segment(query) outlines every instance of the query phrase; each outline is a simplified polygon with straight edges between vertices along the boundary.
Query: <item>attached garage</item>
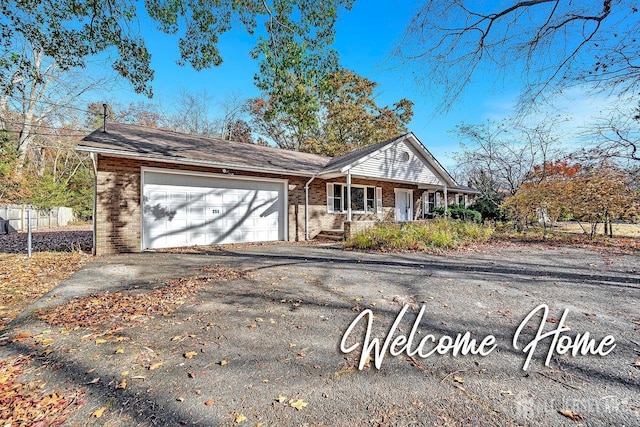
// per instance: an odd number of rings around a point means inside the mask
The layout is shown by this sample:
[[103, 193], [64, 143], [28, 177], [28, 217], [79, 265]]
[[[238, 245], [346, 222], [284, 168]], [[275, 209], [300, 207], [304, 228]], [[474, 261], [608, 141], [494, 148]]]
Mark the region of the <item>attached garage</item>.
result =
[[286, 240], [287, 218], [287, 181], [283, 180], [189, 173], [152, 169], [142, 169], [142, 250], [185, 246]]

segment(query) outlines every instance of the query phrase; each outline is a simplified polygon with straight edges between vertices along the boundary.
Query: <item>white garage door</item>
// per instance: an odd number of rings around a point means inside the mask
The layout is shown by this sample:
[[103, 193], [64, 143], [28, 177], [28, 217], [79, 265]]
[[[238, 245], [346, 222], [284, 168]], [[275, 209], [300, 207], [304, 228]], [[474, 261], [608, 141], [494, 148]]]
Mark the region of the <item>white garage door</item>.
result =
[[251, 180], [148, 171], [143, 171], [143, 195], [142, 208], [143, 214], [142, 243], [143, 249], [147, 249], [246, 242], [255, 242], [285, 240], [285, 181], [271, 181]]

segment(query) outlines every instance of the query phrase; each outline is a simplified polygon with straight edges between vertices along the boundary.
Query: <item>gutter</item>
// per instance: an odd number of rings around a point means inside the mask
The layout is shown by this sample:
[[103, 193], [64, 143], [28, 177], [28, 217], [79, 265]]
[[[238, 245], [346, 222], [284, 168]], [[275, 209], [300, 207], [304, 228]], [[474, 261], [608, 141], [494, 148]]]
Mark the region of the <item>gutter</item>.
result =
[[230, 169], [247, 172], [268, 173], [282, 175], [302, 176], [315, 177], [318, 172], [304, 171], [290, 171], [282, 169], [274, 169], [255, 167], [250, 167], [228, 163], [219, 163], [211, 161], [193, 160], [177, 157], [169, 159], [163, 156], [156, 156], [132, 152], [125, 152], [117, 150], [105, 149], [83, 146], [75, 147], [76, 151], [115, 156], [137, 159], [155, 161], [161, 163], [180, 164], [196, 166], [201, 166]]
[[309, 241], [309, 223], [308, 225], [309, 217], [308, 211], [309, 209], [309, 186], [311, 183], [316, 177], [315, 173], [307, 182], [305, 185], [305, 237], [305, 241]]

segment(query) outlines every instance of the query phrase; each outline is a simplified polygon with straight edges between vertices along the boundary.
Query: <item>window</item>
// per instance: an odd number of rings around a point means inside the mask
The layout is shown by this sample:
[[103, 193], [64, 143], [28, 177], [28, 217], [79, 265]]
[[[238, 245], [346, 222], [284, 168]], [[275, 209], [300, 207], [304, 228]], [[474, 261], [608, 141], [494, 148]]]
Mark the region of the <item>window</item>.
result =
[[366, 212], [369, 213], [374, 213], [376, 204], [375, 203], [375, 187], [366, 187], [367, 194], [366, 201]]
[[[377, 200], [381, 197], [381, 188], [378, 189], [378, 197], [376, 197], [376, 187], [371, 186], [351, 185], [351, 209], [353, 213], [362, 213], [375, 214], [378, 206], [381, 208], [381, 200]], [[337, 213], [343, 213], [347, 211], [347, 186], [343, 184], [337, 184], [327, 183], [327, 202], [328, 212]]]
[[364, 211], [365, 203], [365, 187], [355, 187], [351, 186], [351, 207], [352, 211]]
[[436, 206], [436, 194], [432, 192], [428, 193], [427, 192], [427, 197], [425, 198], [425, 202], [424, 207], [425, 213], [432, 213], [434, 209]]
[[[342, 199], [343, 201], [343, 196], [342, 185], [338, 184], [334, 184], [333, 187], [334, 187], [334, 191], [333, 210], [336, 212], [341, 212], [343, 204]], [[346, 196], [346, 186], [345, 188], [345, 192], [344, 196]]]
[[463, 205], [464, 201], [463, 195], [461, 194], [456, 194], [456, 198], [455, 201], [456, 205]]

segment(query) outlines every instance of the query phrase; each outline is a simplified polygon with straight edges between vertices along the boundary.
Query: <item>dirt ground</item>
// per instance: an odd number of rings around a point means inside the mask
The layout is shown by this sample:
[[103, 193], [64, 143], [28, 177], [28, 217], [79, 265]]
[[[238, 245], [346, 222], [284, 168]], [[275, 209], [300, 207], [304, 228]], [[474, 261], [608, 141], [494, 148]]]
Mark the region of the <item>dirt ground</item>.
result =
[[[72, 404], [80, 404], [67, 421], [68, 425], [146, 426], [155, 425], [279, 425], [283, 426], [424, 425], [640, 425], [640, 255], [611, 254], [606, 251], [536, 245], [503, 244], [451, 255], [397, 254], [367, 254], [319, 246], [283, 245], [225, 248], [207, 253], [148, 253], [99, 258], [87, 264], [69, 280], [43, 297], [9, 325], [0, 356], [33, 355], [28, 380], [43, 380], [45, 391], [84, 392]], [[347, 354], [340, 349], [344, 333], [357, 316], [370, 309], [373, 316], [371, 337], [383, 340], [405, 304], [409, 307], [392, 337], [410, 335], [420, 308], [426, 308], [414, 332], [413, 349], [430, 333], [437, 340], [467, 333], [478, 342], [493, 335], [496, 346], [486, 356], [472, 355], [390, 355], [388, 348], [378, 370], [375, 359], [363, 359], [364, 369], [358, 370], [361, 347]], [[606, 356], [553, 353], [545, 367], [551, 337], [540, 341], [525, 372], [523, 346], [532, 341], [541, 322], [548, 332], [564, 325], [571, 340], [588, 332], [597, 345], [611, 334], [616, 347]], [[520, 324], [541, 303], [550, 307], [545, 320], [538, 314], [523, 326], [516, 350], [512, 341]], [[365, 321], [358, 323], [345, 341], [346, 347], [364, 340]], [[222, 268], [242, 272], [242, 277], [223, 276], [229, 280], [206, 279]], [[69, 308], [45, 321], [37, 316], [39, 308], [45, 314], [60, 306]], [[170, 280], [196, 276], [188, 285], [174, 284], [171, 292], [165, 284]], [[97, 327], [81, 327], [82, 319], [102, 319]], [[115, 297], [112, 318], [104, 308], [104, 301]], [[135, 299], [154, 292], [166, 301]], [[432, 341], [424, 341], [426, 351], [434, 347]]]

